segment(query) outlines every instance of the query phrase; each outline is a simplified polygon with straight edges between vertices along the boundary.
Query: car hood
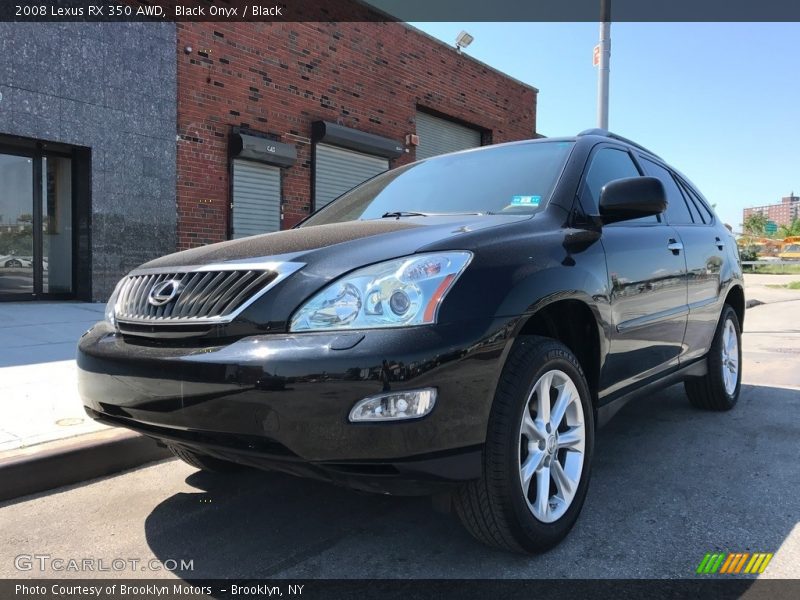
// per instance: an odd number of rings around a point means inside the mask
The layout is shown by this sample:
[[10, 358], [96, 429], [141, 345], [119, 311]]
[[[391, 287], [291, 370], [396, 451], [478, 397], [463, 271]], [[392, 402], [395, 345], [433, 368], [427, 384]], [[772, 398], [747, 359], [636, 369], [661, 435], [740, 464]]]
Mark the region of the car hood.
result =
[[463, 216], [441, 216], [393, 218], [304, 227], [225, 242], [172, 254], [145, 264], [141, 268], [155, 268], [166, 271], [176, 267], [199, 266], [222, 263], [236, 263], [293, 262], [302, 264], [302, 268], [272, 289], [237, 317], [237, 322], [264, 331], [286, 331], [291, 313], [305, 300], [336, 278], [359, 267], [415, 253], [422, 250], [470, 250], [476, 248], [493, 228], [506, 226], [529, 219], [530, 215], [503, 215]]
[[303, 227], [218, 243], [168, 255], [143, 264], [140, 268], [164, 268], [207, 265], [217, 263], [265, 260], [288, 260], [296, 262], [311, 263], [332, 261], [340, 265], [338, 271], [343, 272], [359, 266], [413, 253], [426, 246], [447, 241], [469, 233], [529, 219], [530, 215], [448, 215], [442, 216], [392, 218], [349, 222]]

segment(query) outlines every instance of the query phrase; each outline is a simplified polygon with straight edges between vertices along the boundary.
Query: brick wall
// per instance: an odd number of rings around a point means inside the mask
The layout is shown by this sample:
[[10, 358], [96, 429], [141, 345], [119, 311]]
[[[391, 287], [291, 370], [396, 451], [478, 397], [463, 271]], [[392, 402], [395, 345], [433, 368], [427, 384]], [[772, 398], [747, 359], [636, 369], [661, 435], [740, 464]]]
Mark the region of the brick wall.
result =
[[[230, 198], [227, 147], [231, 126], [241, 126], [276, 136], [279, 141], [297, 145], [298, 159], [294, 166], [283, 170], [284, 229], [292, 226], [308, 214], [311, 197], [311, 122], [323, 119], [400, 141], [415, 131], [414, 114], [419, 106], [488, 131], [493, 143], [529, 138], [535, 134], [536, 91], [400, 23], [178, 23], [178, 142], [177, 159], [178, 240], [179, 250], [227, 239]], [[415, 159], [413, 146], [407, 154], [391, 163], [392, 168]]]

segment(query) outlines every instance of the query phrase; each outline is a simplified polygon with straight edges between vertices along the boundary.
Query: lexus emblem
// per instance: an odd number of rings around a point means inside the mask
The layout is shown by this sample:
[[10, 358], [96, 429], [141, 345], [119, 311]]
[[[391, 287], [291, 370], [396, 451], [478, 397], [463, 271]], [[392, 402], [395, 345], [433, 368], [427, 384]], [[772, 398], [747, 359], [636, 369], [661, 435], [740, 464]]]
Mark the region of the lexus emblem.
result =
[[172, 279], [161, 282], [153, 286], [148, 295], [148, 302], [154, 306], [162, 306], [173, 300], [178, 296], [180, 289], [180, 281]]

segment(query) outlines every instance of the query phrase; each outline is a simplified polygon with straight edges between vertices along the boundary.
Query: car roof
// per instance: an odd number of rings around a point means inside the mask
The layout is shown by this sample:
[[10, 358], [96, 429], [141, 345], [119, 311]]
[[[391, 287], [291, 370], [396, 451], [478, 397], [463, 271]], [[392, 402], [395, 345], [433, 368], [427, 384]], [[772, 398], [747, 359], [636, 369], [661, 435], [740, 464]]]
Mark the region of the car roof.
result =
[[577, 142], [582, 140], [593, 141], [594, 143], [611, 140], [622, 144], [649, 155], [661, 162], [666, 162], [655, 153], [643, 146], [625, 137], [603, 129], [595, 128], [584, 130], [575, 136], [557, 137], [542, 137], [482, 146], [431, 157], [424, 160], [434, 160], [440, 156], [445, 156], [457, 154], [490, 151], [494, 148], [543, 143], [558, 142]]
[[595, 128], [585, 130], [578, 134], [578, 138], [591, 136], [594, 137], [599, 137], [613, 140], [632, 147], [636, 149], [652, 156], [660, 161], [665, 162], [658, 155], [640, 144], [622, 136], [604, 129]]

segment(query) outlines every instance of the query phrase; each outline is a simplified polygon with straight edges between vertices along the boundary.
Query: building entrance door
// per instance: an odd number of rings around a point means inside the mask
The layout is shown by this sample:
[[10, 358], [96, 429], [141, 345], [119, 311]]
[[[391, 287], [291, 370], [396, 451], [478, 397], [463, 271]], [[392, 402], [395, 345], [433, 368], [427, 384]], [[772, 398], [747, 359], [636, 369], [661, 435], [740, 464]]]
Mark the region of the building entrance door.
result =
[[0, 148], [0, 300], [16, 300], [58, 297], [72, 294], [74, 290], [73, 265], [72, 162], [70, 158], [38, 152], [24, 153]]

